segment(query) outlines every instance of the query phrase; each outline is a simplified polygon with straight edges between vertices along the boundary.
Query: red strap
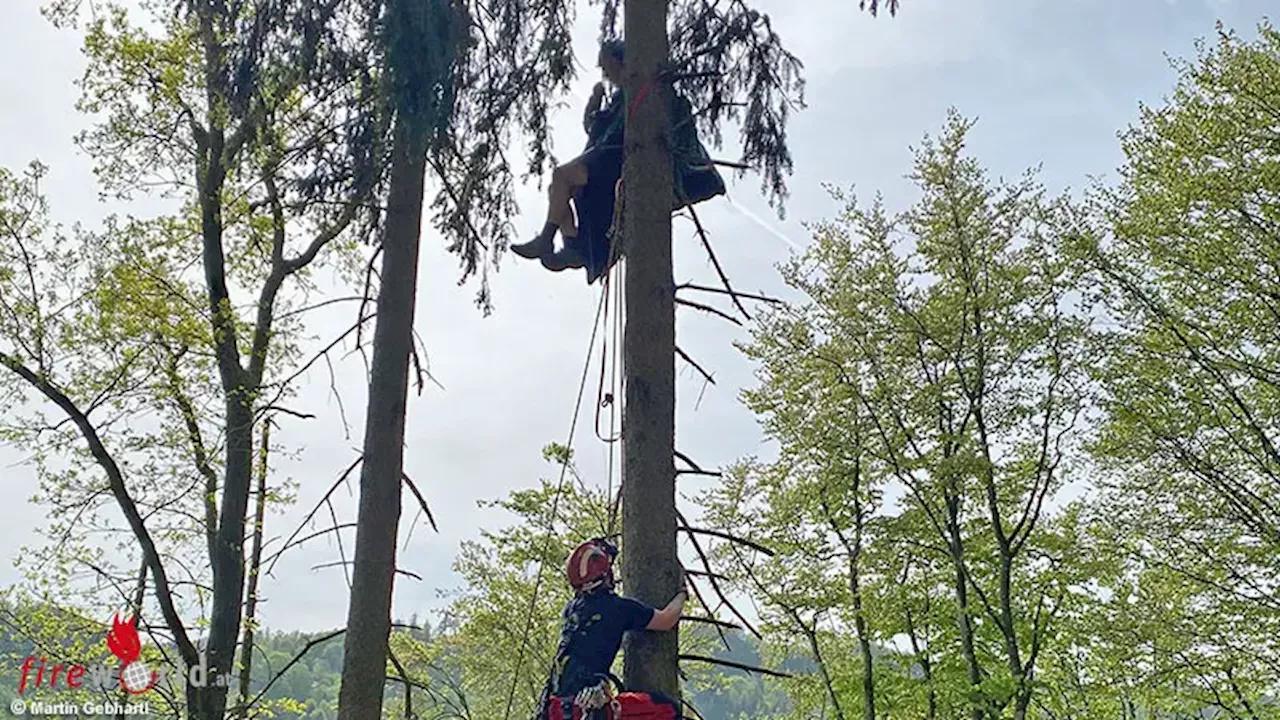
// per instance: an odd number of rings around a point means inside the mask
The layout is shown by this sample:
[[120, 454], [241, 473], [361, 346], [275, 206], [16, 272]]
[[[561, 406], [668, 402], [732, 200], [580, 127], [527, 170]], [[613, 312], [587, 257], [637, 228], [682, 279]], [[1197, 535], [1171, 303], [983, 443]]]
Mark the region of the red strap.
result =
[[654, 83], [655, 78], [651, 78], [642, 88], [641, 90], [633, 100], [628, 110], [628, 122], [631, 120], [638, 105], [644, 100]]

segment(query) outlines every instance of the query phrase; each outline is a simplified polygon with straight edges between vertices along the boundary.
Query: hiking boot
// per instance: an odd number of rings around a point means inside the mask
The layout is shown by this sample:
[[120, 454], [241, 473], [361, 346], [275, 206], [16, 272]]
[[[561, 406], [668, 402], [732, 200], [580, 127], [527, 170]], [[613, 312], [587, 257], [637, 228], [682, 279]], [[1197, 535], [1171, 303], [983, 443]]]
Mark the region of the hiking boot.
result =
[[569, 269], [585, 268], [585, 258], [572, 244], [566, 243], [565, 247], [559, 251], [542, 255], [541, 260], [543, 266], [549, 270], [557, 272]]
[[529, 242], [510, 246], [511, 250], [518, 255], [527, 259], [543, 258], [552, 253], [554, 248], [553, 240], [557, 227], [554, 223], [548, 223], [544, 228], [541, 233]]

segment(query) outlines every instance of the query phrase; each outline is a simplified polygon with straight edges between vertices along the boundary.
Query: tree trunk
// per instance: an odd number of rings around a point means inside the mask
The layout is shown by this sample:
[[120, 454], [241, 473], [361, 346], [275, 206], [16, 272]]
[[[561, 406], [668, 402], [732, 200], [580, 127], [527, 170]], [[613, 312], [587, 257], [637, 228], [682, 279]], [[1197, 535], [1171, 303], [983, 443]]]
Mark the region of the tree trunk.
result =
[[845, 720], [845, 716], [829, 669], [821, 650], [816, 631], [817, 620], [815, 620], [813, 629], [806, 625], [795, 610], [788, 609], [794, 620], [799, 626], [808, 641], [814, 660], [818, 666], [826, 689], [827, 695], [832, 703], [836, 720]]
[[[976, 654], [973, 629], [969, 613], [968, 585], [964, 568], [963, 543], [960, 531], [960, 500], [956, 491], [950, 491], [946, 499], [947, 509], [948, 542], [955, 572], [956, 608], [958, 629], [970, 688], [976, 691], [981, 683], [981, 673]], [[982, 720], [987, 715], [985, 702], [981, 705], [974, 704], [970, 709], [970, 717], [974, 720]]]
[[426, 157], [424, 144], [413, 129], [414, 123], [399, 116], [394, 136], [387, 219], [383, 237], [382, 280], [378, 299], [362, 465], [356, 542], [338, 709], [338, 720], [374, 720], [381, 715], [389, 639], [398, 524], [400, 519], [405, 415], [413, 330]]
[[937, 716], [937, 695], [933, 680], [932, 665], [929, 657], [921, 646], [911, 610], [907, 607], [905, 613], [908, 635], [912, 648], [914, 656], [921, 666], [923, 679], [927, 687], [927, 695], [928, 711], [927, 720], [934, 720]]
[[212, 558], [213, 592], [209, 634], [205, 651], [208, 669], [206, 687], [188, 687], [188, 692], [195, 692], [199, 720], [223, 720], [229, 686], [215, 682], [215, 678], [230, 676], [241, 627], [245, 581], [244, 539], [247, 522], [248, 499], [252, 482], [253, 456], [253, 413], [248, 400], [249, 394], [242, 385], [239, 392], [227, 393], [227, 458], [216, 549]]
[[1031, 690], [1026, 681], [1027, 668], [1023, 664], [1013, 617], [1012, 594], [1012, 571], [1013, 555], [1007, 542], [1000, 540], [999, 544], [1001, 563], [999, 575], [1002, 631], [1005, 639], [1008, 666], [1016, 686], [1015, 720], [1025, 720], [1031, 697]]
[[[225, 466], [217, 529], [210, 551], [212, 594], [207, 642], [204, 652], [210, 677], [230, 673], [240, 632], [244, 582], [244, 537], [253, 466], [253, 401], [257, 388], [242, 367], [226, 280], [221, 196], [225, 179], [223, 130], [212, 123], [203, 166], [196, 169], [201, 213], [202, 255], [218, 369], [225, 400]], [[187, 683], [188, 711], [194, 720], [221, 720], [225, 711], [228, 687], [211, 682], [205, 687], [195, 687]], [[206, 41], [209, 68], [219, 67], [221, 49], [214, 43]], [[207, 33], [213, 20], [206, 14], [200, 22]]]
[[237, 716], [243, 720], [249, 716], [248, 702], [250, 698], [253, 654], [255, 647], [255, 629], [259, 582], [262, 556], [264, 523], [266, 507], [269, 446], [271, 420], [264, 419], [259, 455], [258, 476], [246, 605], [244, 614], [246, 627], [241, 650], [241, 660], [239, 684], [239, 699]]
[[1026, 720], [1030, 703], [1032, 698], [1031, 692], [1027, 689], [1019, 691], [1015, 701], [1014, 720]]
[[[622, 579], [626, 594], [658, 607], [669, 601], [678, 589], [680, 568], [677, 551], [674, 453], [675, 331], [671, 233], [672, 159], [666, 140], [669, 121], [670, 86], [653, 78], [668, 63], [667, 0], [626, 0], [624, 15], [626, 50], [624, 85], [629, 108], [643, 91], [644, 95], [625, 124], [624, 203], [623, 211], [627, 314], [624, 339], [625, 403], [623, 414], [624, 474], [622, 505], [623, 550]], [[623, 680], [630, 690], [662, 693], [679, 703], [678, 637], [675, 633], [632, 633], [624, 642]]]
[[[847, 554], [848, 585], [854, 617], [855, 631], [862, 668], [863, 720], [875, 720], [876, 714], [874, 670], [871, 641], [864, 611], [863, 597], [861, 591], [861, 555], [863, 550], [866, 515], [861, 495], [862, 466], [860, 457], [854, 461], [852, 489], [849, 496], [852, 505], [854, 524], [852, 541], [846, 534], [833, 512], [824, 494], [822, 508], [828, 522]], [[855, 432], [856, 442], [860, 445], [860, 433]]]
[[855, 621], [855, 626], [862, 663], [863, 706], [865, 720], [875, 720], [876, 714], [875, 701], [874, 672], [872, 650], [867, 626], [863, 613], [863, 606], [860, 588], [860, 575], [858, 571], [858, 562], [856, 556], [850, 560], [850, 583]]
[[861, 556], [863, 549], [866, 518], [861, 494], [862, 474], [861, 456], [855, 462], [854, 472], [853, 503], [855, 526], [852, 547], [845, 539], [845, 535], [840, 532], [840, 538], [846, 545], [846, 549], [849, 553], [849, 586], [854, 613], [856, 633], [859, 645], [862, 664], [862, 675], [864, 720], [876, 720], [874, 669], [869, 631], [864, 612], [863, 597], [861, 591]]

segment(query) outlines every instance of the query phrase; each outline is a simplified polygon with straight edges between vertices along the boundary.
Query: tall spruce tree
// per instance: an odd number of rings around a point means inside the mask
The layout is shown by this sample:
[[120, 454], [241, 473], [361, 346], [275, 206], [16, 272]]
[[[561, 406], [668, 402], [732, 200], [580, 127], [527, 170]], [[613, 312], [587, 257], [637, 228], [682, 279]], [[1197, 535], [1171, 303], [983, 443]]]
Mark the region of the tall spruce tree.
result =
[[[350, 618], [352, 622], [344, 679], [343, 717], [376, 716], [382, 701], [371, 687], [380, 675], [387, 647], [403, 459], [403, 430], [416, 277], [416, 254], [419, 220], [413, 207], [423, 194], [422, 168], [430, 168], [437, 188], [434, 221], [464, 261], [464, 279], [479, 268], [481, 255], [507, 243], [513, 175], [505, 151], [513, 131], [531, 138], [530, 172], [540, 172], [548, 156], [548, 116], [552, 101], [573, 76], [568, 28], [576, 5], [568, 0], [476, 2], [460, 0], [421, 3], [389, 1], [368, 3], [371, 28], [382, 43], [392, 130], [388, 225], [383, 236], [384, 267], [394, 275], [384, 275], [370, 399]], [[670, 214], [672, 187], [668, 113], [673, 81], [698, 109], [698, 126], [719, 144], [724, 121], [740, 120], [745, 164], [760, 166], [771, 201], [782, 202], [791, 161], [784, 134], [790, 109], [803, 103], [799, 61], [785, 49], [767, 19], [740, 1], [627, 2], [625, 24], [629, 43], [626, 90], [635, 115], [628, 119], [623, 244], [645, 260], [629, 265], [629, 306], [652, 308], [650, 319], [629, 317], [626, 343], [630, 371], [624, 424], [630, 422], [627, 476], [634, 486], [623, 510], [625, 533], [642, 530], [635, 513], [645, 507], [647, 532], [624, 540], [633, 550], [623, 575], [635, 595], [653, 602], [674, 589], [679, 570], [676, 554], [673, 449], [674, 417], [674, 306], [671, 288]], [[677, 693], [675, 636], [649, 649], [647, 638], [628, 648], [628, 683]], [[604, 0], [602, 31], [615, 31], [619, 0]], [[490, 310], [486, 275], [477, 302]], [[678, 42], [668, 47], [668, 17]]]

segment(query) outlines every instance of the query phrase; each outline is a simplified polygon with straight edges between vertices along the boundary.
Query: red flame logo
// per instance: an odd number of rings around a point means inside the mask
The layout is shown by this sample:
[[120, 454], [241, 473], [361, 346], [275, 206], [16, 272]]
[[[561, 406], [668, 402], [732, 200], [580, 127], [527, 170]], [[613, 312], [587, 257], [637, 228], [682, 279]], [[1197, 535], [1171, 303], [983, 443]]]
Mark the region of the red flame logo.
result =
[[137, 616], [130, 618], [127, 622], [122, 622], [117, 614], [113, 619], [112, 627], [107, 634], [107, 644], [109, 649], [125, 666], [140, 657], [141, 645], [136, 628]]

